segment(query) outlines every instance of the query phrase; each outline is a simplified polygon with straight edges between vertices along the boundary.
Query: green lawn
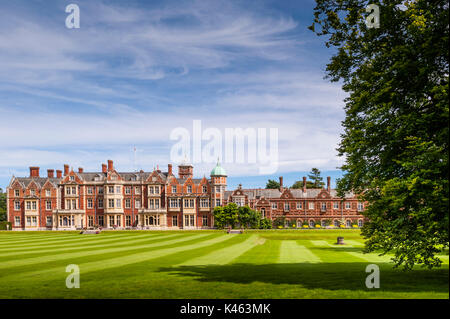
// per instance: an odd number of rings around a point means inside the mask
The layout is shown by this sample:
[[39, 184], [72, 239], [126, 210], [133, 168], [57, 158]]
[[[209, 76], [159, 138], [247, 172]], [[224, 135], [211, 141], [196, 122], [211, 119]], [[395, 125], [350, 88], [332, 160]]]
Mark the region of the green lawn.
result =
[[[449, 278], [448, 255], [441, 256], [444, 263], [440, 269], [429, 270], [418, 267], [410, 272], [393, 269], [389, 257], [362, 253], [363, 241], [356, 230], [272, 230], [268, 231], [250, 231], [242, 235], [237, 234], [229, 235], [222, 231], [166, 231], [162, 232], [138, 231], [110, 231], [95, 235], [81, 235], [75, 232], [0, 232], [0, 298], [449, 298]], [[365, 287], [366, 266], [373, 263], [380, 267], [380, 289], [369, 289]], [[66, 267], [70, 264], [77, 264], [80, 269], [80, 289], [66, 289]], [[334, 244], [338, 235], [344, 236], [346, 245], [338, 246]]]

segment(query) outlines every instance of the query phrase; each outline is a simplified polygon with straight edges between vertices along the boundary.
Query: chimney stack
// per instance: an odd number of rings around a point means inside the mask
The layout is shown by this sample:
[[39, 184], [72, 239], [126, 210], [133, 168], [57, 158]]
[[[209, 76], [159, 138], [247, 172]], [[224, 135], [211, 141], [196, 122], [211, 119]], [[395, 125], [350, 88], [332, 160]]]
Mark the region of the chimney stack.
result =
[[279, 178], [280, 189], [283, 189], [283, 178], [281, 175]]
[[113, 166], [113, 161], [111, 160], [106, 161], [108, 162], [108, 171], [112, 171], [114, 169]]
[[169, 176], [173, 174], [172, 171], [172, 164], [168, 164], [168, 174]]
[[60, 170], [56, 170], [57, 178], [61, 179], [62, 177], [62, 171]]
[[41, 168], [37, 167], [31, 167], [29, 168], [30, 170], [30, 177], [39, 177], [39, 169]]
[[47, 172], [48, 178], [54, 178], [54, 170], [52, 169], [48, 169]]
[[331, 182], [331, 178], [329, 175], [327, 178], [327, 191], [330, 192], [331, 188], [331, 184], [330, 186]]
[[64, 164], [64, 176], [67, 176], [69, 173], [69, 165], [68, 164]]
[[107, 173], [107, 165], [106, 164], [102, 164], [102, 173]]
[[78, 169], [78, 173], [83, 173], [84, 172], [83, 168], [79, 167]]
[[306, 183], [307, 185], [306, 177], [303, 177], [303, 192], [306, 192]]

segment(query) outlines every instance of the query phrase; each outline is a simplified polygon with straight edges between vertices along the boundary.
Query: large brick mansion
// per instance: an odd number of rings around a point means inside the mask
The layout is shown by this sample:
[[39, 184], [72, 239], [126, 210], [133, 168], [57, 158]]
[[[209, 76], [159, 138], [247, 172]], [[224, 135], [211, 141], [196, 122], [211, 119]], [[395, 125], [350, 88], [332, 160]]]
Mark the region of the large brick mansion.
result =
[[77, 172], [65, 165], [63, 171], [49, 169], [46, 177], [40, 176], [39, 167], [30, 167], [30, 177], [13, 177], [7, 189], [7, 216], [14, 230], [61, 230], [78, 229], [88, 227], [154, 229], [192, 229], [213, 228], [214, 224], [212, 211], [214, 207], [233, 202], [240, 206], [247, 205], [261, 213], [263, 217], [274, 219], [278, 217], [285, 217], [290, 224], [295, 223], [299, 226], [306, 222], [312, 226], [330, 219], [336, 227], [342, 220], [347, 227], [356, 222], [361, 227], [364, 218], [360, 213], [365, 207], [353, 194], [347, 194], [344, 199], [337, 197], [336, 191], [330, 188], [330, 177], [327, 178], [327, 189], [306, 189], [306, 177], [303, 178], [304, 189], [292, 189], [283, 187], [283, 178], [280, 177], [280, 189], [244, 189], [240, 186], [232, 191], [227, 191], [227, 174], [219, 164], [211, 171], [210, 178], [194, 178], [192, 165], [186, 163], [178, 166], [178, 176], [174, 175], [171, 163], [166, 173], [156, 168], [151, 172], [117, 172], [114, 168], [113, 161], [108, 160], [108, 164], [103, 164], [100, 172], [86, 172], [80, 167]]

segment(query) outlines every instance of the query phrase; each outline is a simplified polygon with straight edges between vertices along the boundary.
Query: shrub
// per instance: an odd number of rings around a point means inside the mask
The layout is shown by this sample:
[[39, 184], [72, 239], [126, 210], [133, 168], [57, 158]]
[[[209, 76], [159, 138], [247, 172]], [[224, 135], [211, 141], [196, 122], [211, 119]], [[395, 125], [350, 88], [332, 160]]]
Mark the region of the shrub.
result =
[[12, 228], [12, 223], [7, 221], [3, 221], [1, 222], [0, 223], [0, 230], [7, 230], [7, 228], [8, 230], [7, 225], [9, 225], [9, 230], [13, 229]]
[[260, 221], [260, 227], [258, 228], [263, 229], [271, 229], [272, 227], [272, 223], [271, 219], [267, 218], [265, 218]]

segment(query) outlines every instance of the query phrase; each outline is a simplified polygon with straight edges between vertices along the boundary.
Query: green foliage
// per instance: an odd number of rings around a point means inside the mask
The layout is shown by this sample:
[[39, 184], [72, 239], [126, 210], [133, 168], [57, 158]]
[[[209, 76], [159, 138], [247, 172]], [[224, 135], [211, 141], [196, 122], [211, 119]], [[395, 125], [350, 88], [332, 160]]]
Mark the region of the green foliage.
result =
[[323, 178], [321, 177], [321, 173], [319, 169], [317, 168], [312, 168], [312, 169], [309, 175], [308, 176], [312, 181], [313, 187], [311, 188], [321, 188], [326, 184], [323, 182]]
[[449, 247], [449, 184], [448, 180], [449, 102], [448, 96], [449, 44], [449, 20], [448, 1], [422, 1], [405, 2], [406, 10], [401, 10], [396, 6], [404, 1], [387, 0], [380, 4], [380, 28], [367, 28], [365, 24], [365, 8], [370, 1], [352, 0], [316, 0], [317, 4], [314, 10], [314, 24], [309, 28], [321, 36], [325, 34], [327, 47], [335, 47], [336, 52], [327, 66], [328, 77], [333, 81], [342, 81], [344, 90], [350, 95], [346, 98], [344, 129], [338, 150], [340, 156], [345, 156], [344, 176], [338, 183], [339, 192], [354, 191], [368, 204], [363, 214], [370, 219], [363, 227], [362, 234], [367, 240], [366, 251], [394, 252], [396, 266], [403, 265], [405, 269], [412, 269], [414, 264], [421, 264], [430, 268], [440, 266], [441, 262], [436, 256], [440, 249]]
[[245, 228], [259, 228], [261, 217], [260, 213], [254, 210], [247, 206], [238, 207], [235, 203], [230, 203], [223, 207], [215, 207], [213, 213], [214, 217], [215, 227], [221, 229], [228, 227], [234, 228], [238, 226]]
[[[293, 189], [302, 189], [303, 187], [303, 181], [296, 181], [292, 186]], [[315, 188], [315, 186], [313, 182], [309, 181], [307, 181], [306, 184], [306, 188], [308, 189]]]
[[266, 189], [278, 189], [280, 188], [280, 184], [274, 180], [269, 179], [266, 185]]
[[272, 220], [268, 218], [265, 218], [261, 220], [259, 226], [260, 229], [271, 229], [272, 227]]
[[[12, 229], [12, 223], [10, 222], [5, 221], [1, 221], [0, 224], [0, 230], [10, 230]], [[9, 229], [8, 229], [7, 225], [9, 225]]]
[[273, 220], [273, 225], [276, 229], [277, 228], [280, 226], [284, 227], [286, 218], [284, 217], [278, 217]]
[[7, 217], [6, 214], [6, 210], [7, 200], [6, 193], [2, 191], [4, 190], [1, 187], [0, 190], [0, 222], [5, 221], [6, 221]]

